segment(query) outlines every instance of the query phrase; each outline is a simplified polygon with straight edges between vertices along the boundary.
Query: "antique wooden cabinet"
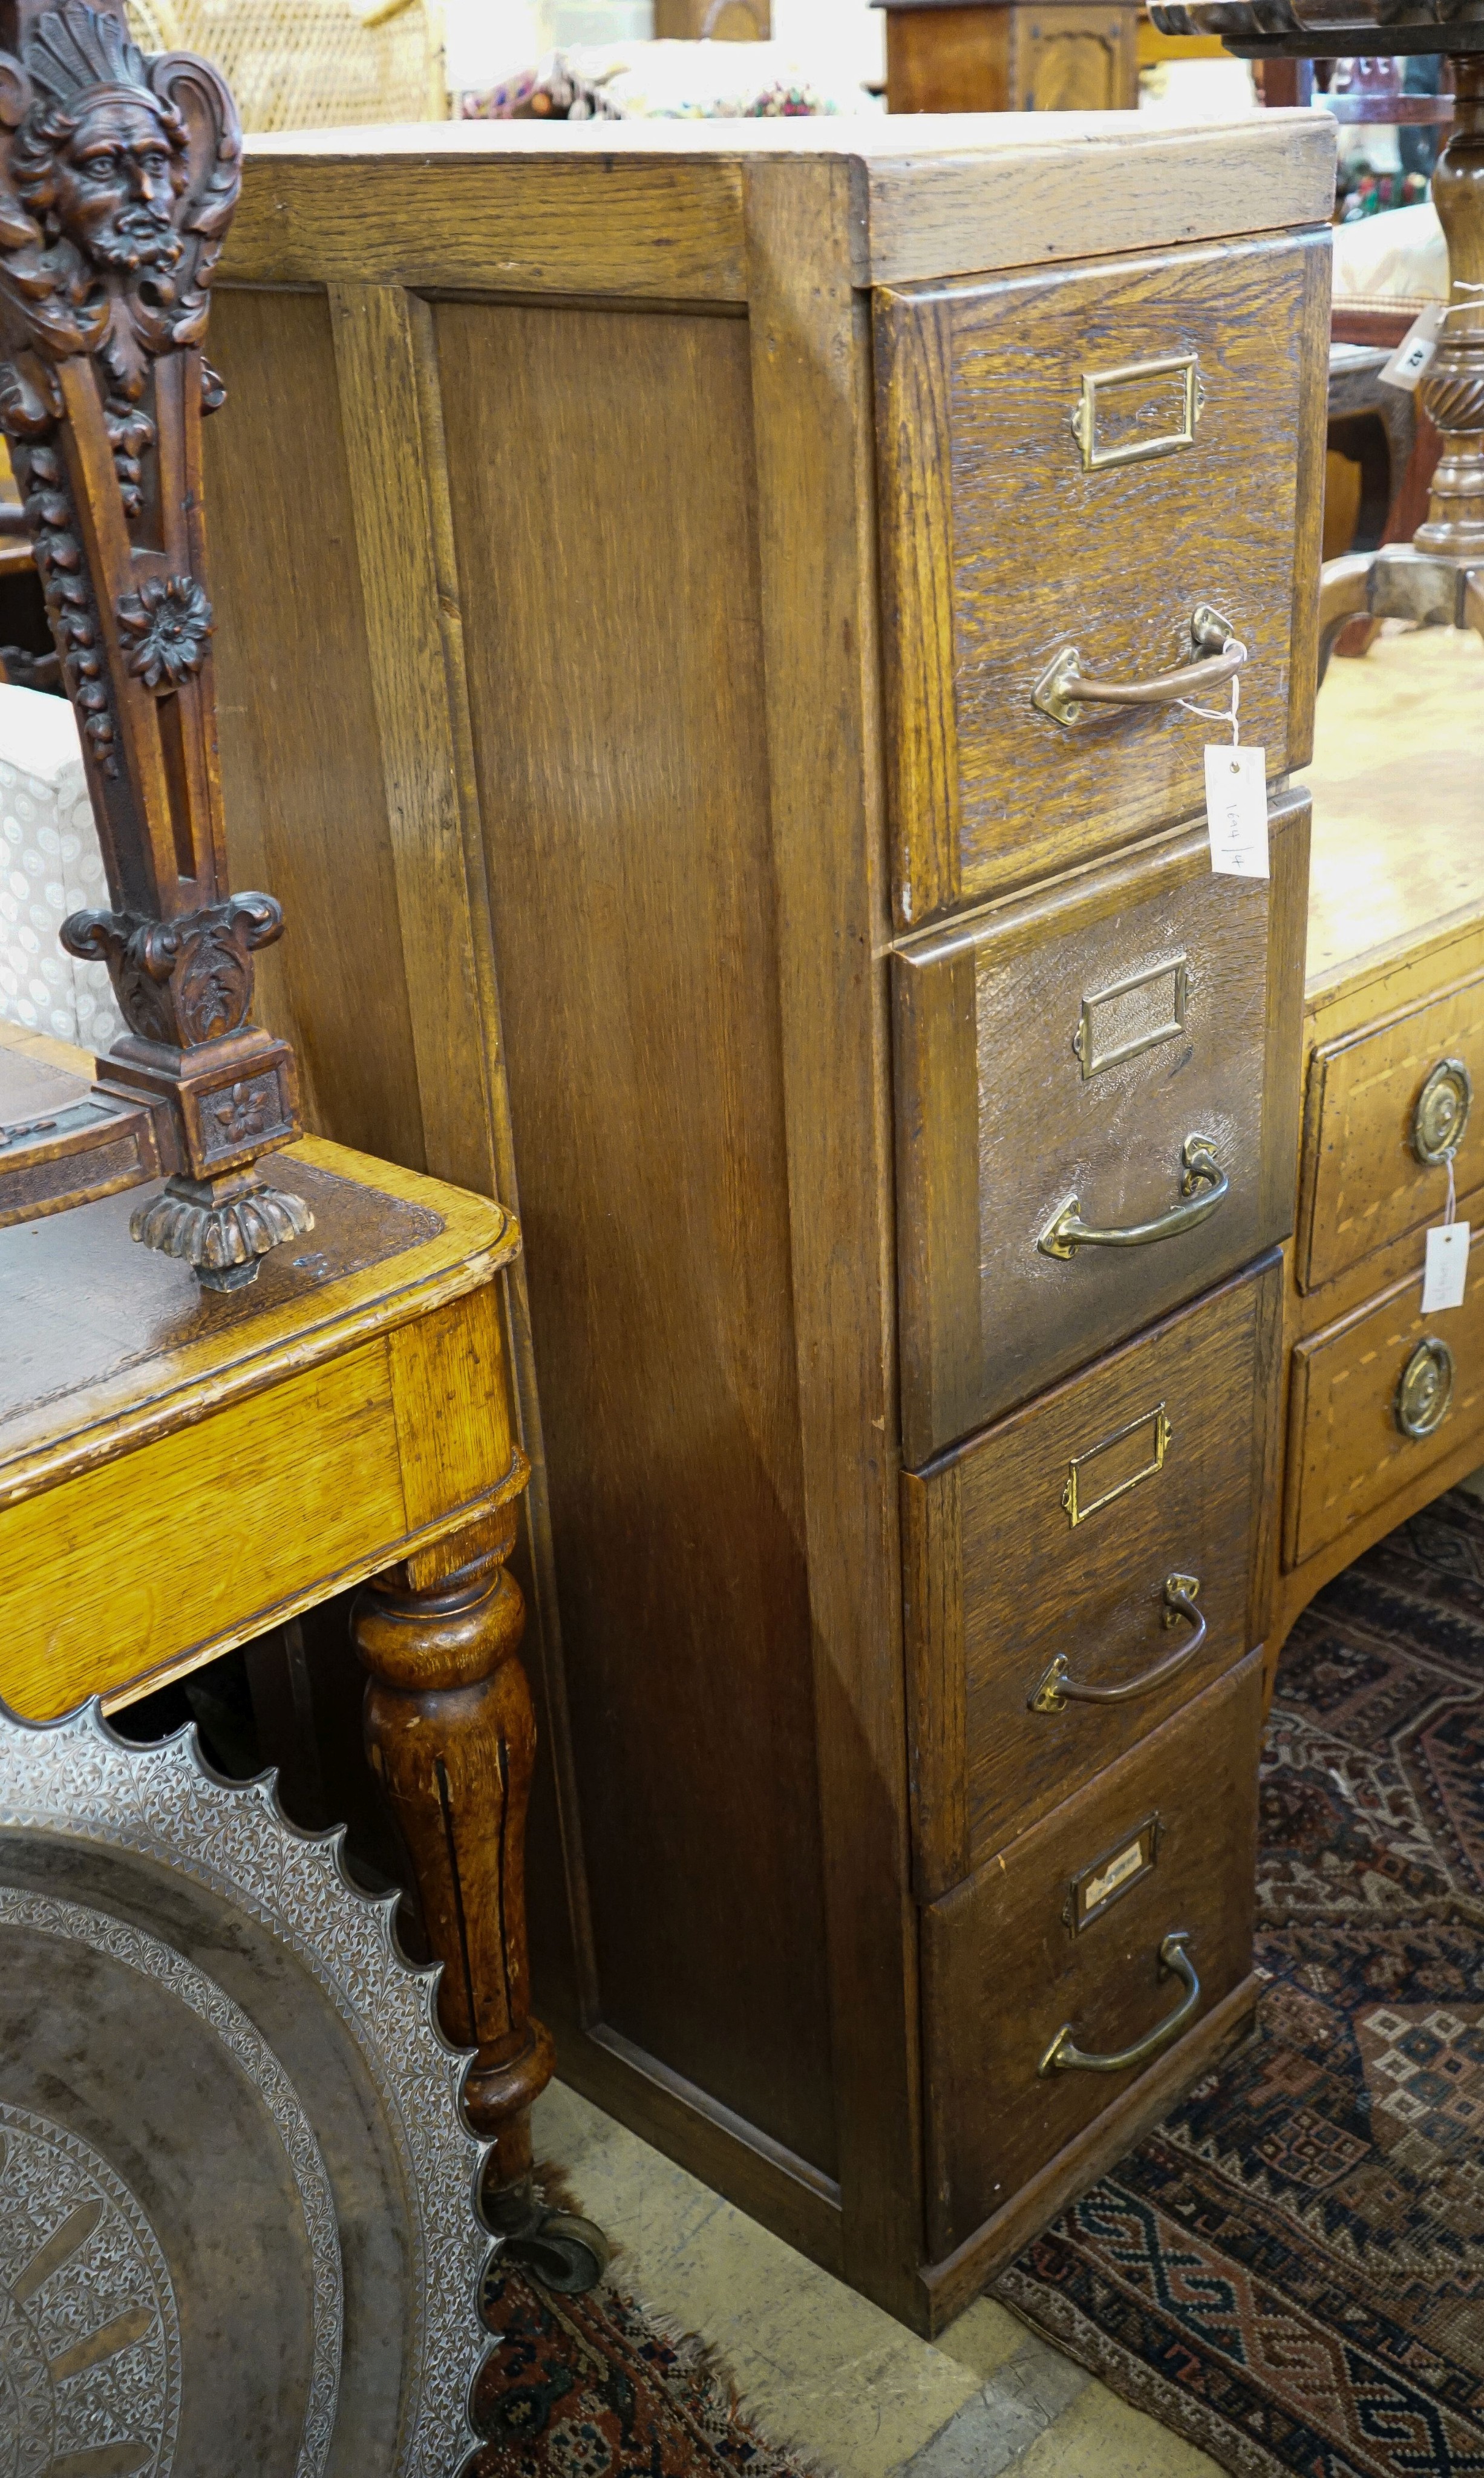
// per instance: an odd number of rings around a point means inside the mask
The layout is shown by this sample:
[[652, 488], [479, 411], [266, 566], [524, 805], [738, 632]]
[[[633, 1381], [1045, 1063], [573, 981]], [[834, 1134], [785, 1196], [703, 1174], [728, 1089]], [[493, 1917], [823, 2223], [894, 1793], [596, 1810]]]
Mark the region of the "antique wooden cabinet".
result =
[[1128, 110], [1137, 109], [1139, 8], [1123, 0], [872, 0], [887, 11], [887, 95], [892, 113]]
[[[1464, 750], [1419, 764], [1419, 808], [1354, 822], [1338, 795], [1310, 914], [1303, 1043], [1304, 1100], [1298, 1221], [1286, 1262], [1282, 1516], [1273, 1532], [1276, 1573], [1267, 1655], [1270, 1678], [1290, 1628], [1319, 1588], [1371, 1545], [1484, 1460], [1484, 829], [1456, 793], [1441, 820], [1429, 796], [1438, 769], [1470, 762]], [[1426, 1228], [1446, 1221], [1449, 1199], [1474, 1234], [1464, 1299], [1456, 1309], [1422, 1313]]]
[[[532, 1666], [544, 1681], [543, 1780], [530, 1867], [540, 2001], [566, 2076], [897, 2315], [931, 2330], [1248, 2021], [1256, 1759], [1285, 1235], [1293, 1228], [1308, 810], [1285, 781], [1309, 751], [1333, 137], [1303, 114], [1178, 133], [1120, 120], [429, 130], [255, 145], [215, 305], [214, 345], [241, 418], [210, 431], [227, 810], [237, 880], [279, 889], [295, 934], [264, 961], [264, 1013], [295, 1040], [314, 1125], [518, 1204], [528, 1245], [509, 1298], [531, 1487]], [[1203, 723], [1174, 700], [1222, 704], [1243, 649], [1243, 730], [1268, 749], [1271, 878], [1212, 877], [1201, 822]]]

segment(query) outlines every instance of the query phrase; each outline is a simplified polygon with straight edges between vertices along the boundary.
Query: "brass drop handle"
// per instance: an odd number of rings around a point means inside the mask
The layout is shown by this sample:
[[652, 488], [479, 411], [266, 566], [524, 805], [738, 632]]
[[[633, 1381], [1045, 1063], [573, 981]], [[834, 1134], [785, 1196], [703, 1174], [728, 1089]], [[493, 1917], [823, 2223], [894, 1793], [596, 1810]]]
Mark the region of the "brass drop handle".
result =
[[1061, 1261], [1069, 1258], [1080, 1246], [1127, 1247], [1149, 1244], [1181, 1235], [1208, 1218], [1229, 1194], [1229, 1179], [1215, 1157], [1213, 1140], [1192, 1132], [1182, 1147], [1181, 1202], [1148, 1223], [1104, 1230], [1085, 1224], [1080, 1218], [1079, 1198], [1074, 1194], [1058, 1210], [1037, 1240], [1038, 1251]]
[[1081, 1683], [1069, 1677], [1067, 1656], [1057, 1654], [1030, 1700], [1030, 1709], [1044, 1713], [1060, 1712], [1069, 1701], [1106, 1706], [1121, 1705], [1153, 1692], [1194, 1659], [1207, 1638], [1207, 1620], [1195, 1605], [1200, 1587], [1198, 1578], [1171, 1573], [1163, 1583], [1164, 1624], [1170, 1628], [1184, 1619], [1194, 1631], [1175, 1652], [1138, 1676], [1119, 1684], [1100, 1687]]
[[1032, 704], [1066, 728], [1079, 720], [1079, 707], [1089, 703], [1133, 706], [1161, 706], [1207, 694], [1232, 679], [1247, 659], [1247, 651], [1221, 616], [1202, 603], [1192, 615], [1191, 641], [1198, 658], [1177, 669], [1139, 681], [1118, 681], [1083, 674], [1077, 648], [1066, 645], [1057, 654], [1032, 692]]
[[1159, 1949], [1160, 1976], [1172, 1975], [1183, 1983], [1186, 1992], [1173, 2010], [1134, 2045], [1114, 2054], [1088, 2053], [1078, 2048], [1071, 2038], [1071, 2024], [1063, 2024], [1042, 2058], [1037, 2073], [1044, 2078], [1060, 2071], [1078, 2069], [1108, 2073], [1123, 2072], [1146, 2062], [1182, 2030], [1199, 2007], [1201, 1992], [1198, 1976], [1185, 1950], [1189, 1932], [1175, 1930], [1165, 1936]]

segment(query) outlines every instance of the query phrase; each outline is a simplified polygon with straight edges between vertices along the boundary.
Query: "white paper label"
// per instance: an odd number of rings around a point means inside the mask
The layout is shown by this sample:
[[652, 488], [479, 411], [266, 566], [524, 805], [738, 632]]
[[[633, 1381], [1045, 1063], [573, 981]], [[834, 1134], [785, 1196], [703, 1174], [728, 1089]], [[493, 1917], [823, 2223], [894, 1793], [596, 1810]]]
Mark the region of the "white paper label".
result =
[[1421, 1312], [1424, 1316], [1463, 1305], [1468, 1269], [1471, 1230], [1468, 1223], [1455, 1222], [1427, 1230]]
[[1441, 302], [1430, 305], [1420, 316], [1378, 374], [1381, 382], [1409, 392], [1415, 391], [1427, 370], [1435, 354], [1446, 305]]
[[1207, 746], [1204, 751], [1207, 812], [1213, 872], [1266, 879], [1269, 875], [1269, 832], [1265, 771], [1265, 749], [1248, 746]]

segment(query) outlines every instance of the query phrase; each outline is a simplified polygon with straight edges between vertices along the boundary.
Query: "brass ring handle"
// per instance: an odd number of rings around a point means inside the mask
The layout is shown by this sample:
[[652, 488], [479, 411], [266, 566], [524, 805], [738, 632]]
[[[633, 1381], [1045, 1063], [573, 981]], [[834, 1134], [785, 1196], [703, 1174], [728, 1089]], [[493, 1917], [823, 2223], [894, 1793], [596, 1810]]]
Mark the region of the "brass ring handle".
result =
[[1064, 1262], [1081, 1246], [1122, 1247], [1144, 1245], [1181, 1235], [1208, 1218], [1229, 1194], [1229, 1179], [1216, 1159], [1212, 1139], [1194, 1133], [1187, 1136], [1182, 1150], [1181, 1201], [1149, 1223], [1103, 1230], [1085, 1224], [1080, 1218], [1079, 1198], [1074, 1194], [1061, 1206], [1037, 1240], [1038, 1251]]
[[1175, 2009], [1145, 2036], [1128, 2048], [1111, 2055], [1084, 2052], [1073, 2043], [1070, 2023], [1062, 2026], [1042, 2058], [1037, 2073], [1044, 2078], [1059, 2071], [1077, 2069], [1110, 2073], [1121, 2072], [1144, 2063], [1182, 2030], [1200, 2005], [1201, 1991], [1197, 1974], [1186, 1952], [1187, 1931], [1174, 1931], [1165, 1936], [1159, 1949], [1160, 1974], [1177, 1976], [1187, 1990]]
[[1417, 1159], [1425, 1166], [1443, 1166], [1454, 1159], [1467, 1130], [1471, 1106], [1472, 1087], [1469, 1067], [1463, 1060], [1449, 1057], [1440, 1060], [1426, 1078], [1415, 1105], [1412, 1127], [1412, 1147]]
[[1056, 1655], [1030, 1700], [1029, 1709], [1044, 1713], [1060, 1712], [1069, 1701], [1114, 1707], [1152, 1693], [1194, 1659], [1206, 1640], [1208, 1629], [1205, 1617], [1195, 1606], [1199, 1589], [1198, 1578], [1174, 1573], [1166, 1579], [1163, 1589], [1165, 1626], [1172, 1626], [1182, 1619], [1190, 1624], [1194, 1631], [1174, 1653], [1136, 1677], [1118, 1685], [1099, 1687], [1079, 1683], [1069, 1677], [1067, 1656]]
[[1191, 636], [1199, 658], [1170, 671], [1135, 681], [1115, 681], [1082, 673], [1078, 649], [1066, 645], [1057, 654], [1031, 693], [1033, 706], [1066, 727], [1076, 721], [1078, 705], [1089, 703], [1133, 706], [1162, 706], [1205, 694], [1232, 679], [1247, 659], [1247, 650], [1221, 617], [1202, 603], [1192, 616]]
[[1401, 1433], [1418, 1441], [1430, 1435], [1443, 1424], [1450, 1405], [1454, 1375], [1453, 1356], [1446, 1343], [1430, 1335], [1418, 1344], [1401, 1372], [1395, 1400], [1395, 1415]]

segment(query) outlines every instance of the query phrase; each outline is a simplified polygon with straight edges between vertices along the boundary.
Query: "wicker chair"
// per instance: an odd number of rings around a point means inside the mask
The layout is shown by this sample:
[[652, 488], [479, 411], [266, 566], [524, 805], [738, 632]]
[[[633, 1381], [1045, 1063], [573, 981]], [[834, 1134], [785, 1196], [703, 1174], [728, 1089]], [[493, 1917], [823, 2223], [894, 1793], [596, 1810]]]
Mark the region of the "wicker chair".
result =
[[136, 38], [147, 53], [184, 49], [205, 54], [218, 65], [235, 90], [244, 129], [256, 132], [446, 117], [441, 0], [128, 0], [128, 14]]

